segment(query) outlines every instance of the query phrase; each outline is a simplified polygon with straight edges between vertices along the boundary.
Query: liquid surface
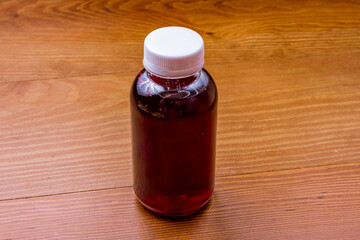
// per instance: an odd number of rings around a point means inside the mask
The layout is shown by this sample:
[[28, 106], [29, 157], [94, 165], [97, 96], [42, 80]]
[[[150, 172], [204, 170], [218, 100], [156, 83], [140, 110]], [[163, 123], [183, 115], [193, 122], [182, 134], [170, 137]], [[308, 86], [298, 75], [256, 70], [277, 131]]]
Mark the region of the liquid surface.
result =
[[215, 84], [206, 71], [202, 70], [197, 79], [185, 87], [175, 89], [160, 85], [151, 80], [144, 69], [136, 78], [132, 87], [130, 99], [131, 103], [133, 162], [134, 189], [137, 196], [144, 206], [161, 215], [170, 216], [178, 216], [190, 214], [200, 209], [208, 200], [213, 192], [214, 184], [216, 128], [217, 96]]

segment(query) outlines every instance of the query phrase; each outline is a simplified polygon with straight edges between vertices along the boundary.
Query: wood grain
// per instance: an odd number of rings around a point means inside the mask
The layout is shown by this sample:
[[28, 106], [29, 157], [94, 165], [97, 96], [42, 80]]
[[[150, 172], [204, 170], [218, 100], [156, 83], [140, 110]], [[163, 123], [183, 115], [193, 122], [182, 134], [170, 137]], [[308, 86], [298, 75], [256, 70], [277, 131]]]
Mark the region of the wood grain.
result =
[[96, 239], [122, 239], [126, 238], [137, 239], [259, 239], [313, 239], [315, 235], [317, 239], [356, 239], [360, 233], [360, 204], [360, 164], [347, 164], [349, 165], [312, 168], [312, 170], [304, 169], [218, 178], [215, 193], [207, 207], [197, 214], [183, 219], [170, 219], [159, 217], [148, 212], [137, 202], [130, 187], [80, 193], [21, 199], [14, 201], [0, 201], [0, 239], [60, 239], [71, 238]]
[[360, 4], [355, 1], [317, 1], [299, 2], [291, 4], [287, 1], [215, 1], [211, 0], [205, 1], [83, 1], [65, 1], [5, 0], [0, 3], [1, 14], [0, 21], [0, 63], [1, 81], [31, 80], [102, 74], [107, 73], [125, 73], [131, 76], [141, 68], [142, 48], [143, 40], [147, 33], [159, 27], [171, 25], [180, 25], [192, 28], [204, 36], [206, 45], [207, 65], [215, 65], [221, 62], [241, 62], [335, 54], [360, 52], [360, 36], [359, 32], [360, 22]]
[[[65, 0], [5, 0], [0, 3], [0, 239], [96, 239], [100, 238], [147, 239], [308, 239], [357, 239], [360, 233], [359, 187], [360, 135], [360, 3], [356, 1], [262, 1], [236, 1], [224, 0], [187, 1]], [[207, 208], [190, 218], [173, 220], [160, 218], [148, 213], [136, 201], [132, 193], [129, 108], [128, 96], [131, 83], [142, 66], [142, 47], [145, 36], [154, 29], [173, 25], [185, 26], [198, 31], [205, 40], [206, 68], [215, 79], [219, 93], [219, 108], [216, 175], [217, 183], [215, 195]]]

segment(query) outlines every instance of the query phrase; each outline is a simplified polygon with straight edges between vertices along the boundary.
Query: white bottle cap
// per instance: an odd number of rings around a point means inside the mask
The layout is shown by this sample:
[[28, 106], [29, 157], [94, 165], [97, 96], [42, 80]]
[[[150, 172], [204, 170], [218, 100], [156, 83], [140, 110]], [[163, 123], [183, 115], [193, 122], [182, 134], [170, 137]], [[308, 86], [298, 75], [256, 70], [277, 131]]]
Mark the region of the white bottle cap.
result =
[[143, 64], [146, 70], [156, 75], [168, 77], [179, 77], [191, 75], [201, 70], [204, 64], [204, 43], [202, 37], [197, 33], [191, 29], [180, 27], [165, 27], [153, 31], [145, 38], [144, 45], [144, 55]]

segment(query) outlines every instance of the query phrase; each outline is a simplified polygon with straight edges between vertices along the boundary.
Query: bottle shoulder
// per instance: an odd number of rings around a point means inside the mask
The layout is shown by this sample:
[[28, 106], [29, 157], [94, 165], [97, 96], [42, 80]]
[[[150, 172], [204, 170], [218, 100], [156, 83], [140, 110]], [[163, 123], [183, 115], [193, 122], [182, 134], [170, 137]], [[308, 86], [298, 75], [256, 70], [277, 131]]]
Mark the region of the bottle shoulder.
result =
[[[137, 76], [135, 79], [132, 87], [136, 95], [147, 96], [151, 96], [156, 95], [165, 96], [177, 99], [180, 98], [185, 98], [192, 97], [201, 93], [207, 90], [207, 88], [212, 87], [216, 88], [215, 84], [212, 78], [208, 72], [203, 69], [200, 73], [197, 79], [190, 84], [184, 87], [178, 88], [173, 88], [171, 89], [167, 87], [161, 85], [151, 80], [147, 72], [144, 68]], [[183, 93], [179, 95], [174, 94], [170, 96], [166, 96], [171, 93], [177, 93], [176, 92]]]
[[202, 69], [198, 78], [189, 85], [179, 88], [168, 88], [158, 84], [151, 80], [147, 72], [143, 69], [134, 80], [131, 90], [130, 98], [131, 104], [139, 110], [159, 118], [178, 117], [183, 117], [193, 115], [207, 110], [217, 103], [217, 91], [216, 86], [211, 76], [206, 70]]

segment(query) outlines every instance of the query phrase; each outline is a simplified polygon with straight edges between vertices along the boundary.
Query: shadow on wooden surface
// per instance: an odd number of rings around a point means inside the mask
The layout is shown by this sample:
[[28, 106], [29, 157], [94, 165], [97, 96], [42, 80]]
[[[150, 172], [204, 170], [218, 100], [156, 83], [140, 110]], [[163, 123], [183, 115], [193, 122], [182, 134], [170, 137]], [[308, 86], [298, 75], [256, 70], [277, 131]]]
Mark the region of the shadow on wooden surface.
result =
[[[219, 199], [218, 192], [214, 191], [213, 195], [207, 204], [200, 210], [192, 215], [181, 217], [164, 217], [153, 213], [141, 205], [141, 203], [136, 200], [136, 206], [143, 229], [147, 229], [142, 237], [146, 239], [158, 238], [165, 239], [173, 239], [182, 238], [182, 236], [192, 236], [211, 238], [211, 234], [208, 233], [213, 231], [214, 236], [220, 233], [221, 239], [230, 239], [232, 235], [227, 223], [221, 217], [217, 217], [212, 208], [218, 208], [222, 204], [226, 204], [221, 200]], [[203, 223], [207, 222], [211, 218], [214, 224], [211, 226], [211, 230], [210, 232], [208, 227], [204, 228]], [[156, 226], [161, 226], [161, 233], [159, 236], [159, 231]]]

